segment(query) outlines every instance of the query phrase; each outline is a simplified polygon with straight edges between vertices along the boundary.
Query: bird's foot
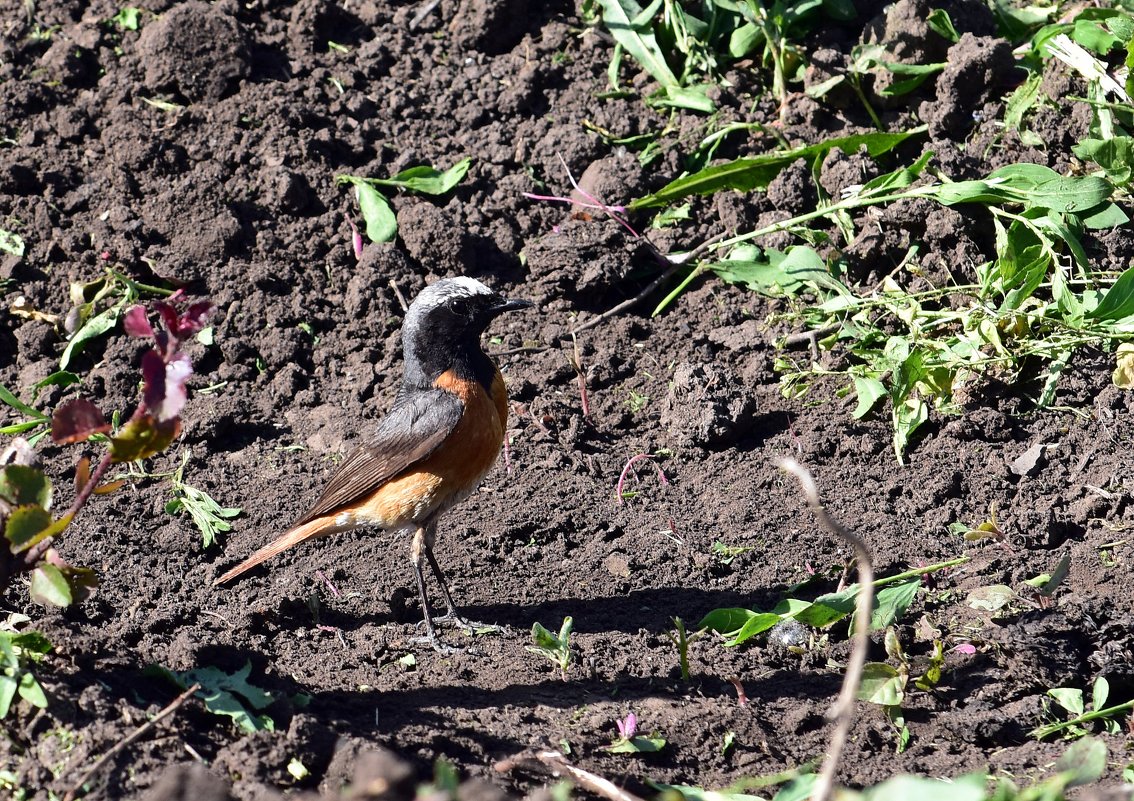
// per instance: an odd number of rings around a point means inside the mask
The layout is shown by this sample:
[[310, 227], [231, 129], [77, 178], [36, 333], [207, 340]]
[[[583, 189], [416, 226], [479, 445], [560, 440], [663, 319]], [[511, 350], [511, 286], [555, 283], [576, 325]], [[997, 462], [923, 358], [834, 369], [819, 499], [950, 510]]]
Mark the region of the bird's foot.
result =
[[434, 623], [441, 626], [451, 626], [459, 629], [467, 635], [472, 636], [487, 634], [494, 634], [502, 632], [503, 628], [497, 625], [468, 620], [450, 609], [445, 615], [433, 619]]
[[429, 645], [440, 655], [444, 657], [453, 656], [458, 654], [465, 653], [467, 649], [442, 643], [432, 632], [426, 635], [415, 637], [410, 640], [411, 644]]

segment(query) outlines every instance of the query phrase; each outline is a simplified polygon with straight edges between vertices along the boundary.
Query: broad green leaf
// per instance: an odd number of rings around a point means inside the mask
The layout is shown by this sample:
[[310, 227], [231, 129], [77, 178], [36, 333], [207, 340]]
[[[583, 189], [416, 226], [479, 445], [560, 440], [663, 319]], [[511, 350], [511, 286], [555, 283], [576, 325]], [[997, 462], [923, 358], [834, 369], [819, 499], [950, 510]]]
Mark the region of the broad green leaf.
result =
[[378, 243], [392, 241], [396, 235], [397, 229], [397, 222], [396, 217], [386, 198], [371, 185], [363, 181], [359, 181], [354, 184], [361, 211], [365, 224], [366, 233], [371, 242]]
[[1104, 230], [1118, 227], [1126, 224], [1130, 221], [1129, 217], [1117, 203], [1107, 201], [1095, 208], [1081, 214], [1077, 215], [1084, 227], [1090, 230]]
[[795, 615], [795, 619], [802, 623], [817, 628], [821, 628], [831, 624], [845, 617], [854, 611], [858, 588], [856, 583], [839, 592], [826, 594], [817, 598], [807, 607]]
[[31, 599], [37, 603], [61, 607], [69, 606], [73, 600], [72, 590], [66, 578], [57, 566], [50, 564], [40, 564], [32, 573], [29, 591]]
[[654, 753], [663, 749], [668, 742], [663, 738], [657, 737], [636, 736], [626, 739], [622, 739], [612, 744], [605, 749], [609, 753], [616, 754], [639, 753]]
[[1093, 737], [1086, 737], [1070, 745], [1065, 753], [1056, 763], [1056, 768], [1068, 775], [1066, 787], [1082, 786], [1098, 781], [1104, 774], [1107, 764], [1107, 748], [1103, 742]]
[[742, 608], [721, 608], [712, 611], [705, 615], [697, 625], [697, 629], [708, 629], [731, 637], [736, 633], [753, 617], [758, 613]]
[[124, 308], [125, 303], [121, 302], [88, 319], [84, 325], [76, 331], [69, 341], [60, 359], [60, 370], [65, 371], [69, 366], [73, 357], [79, 353], [88, 342], [110, 331], [116, 324]]
[[960, 36], [955, 27], [948, 12], [941, 8], [936, 8], [930, 12], [926, 20], [928, 27], [935, 32], [949, 41], [955, 43], [959, 41]]
[[666, 784], [646, 779], [646, 783], [659, 792], [666, 798], [674, 798], [679, 796], [684, 801], [764, 801], [761, 797], [730, 789], [716, 790], [707, 790], [700, 787], [689, 785], [676, 785]]
[[651, 97], [649, 101], [651, 105], [670, 107], [683, 108], [708, 114], [714, 113], [716, 106], [706, 92], [707, 86], [691, 86], [687, 87], [669, 86], [664, 89], [662, 93]]
[[788, 151], [735, 160], [706, 168], [691, 175], [675, 180], [657, 192], [638, 199], [629, 204], [629, 208], [638, 209], [667, 204], [692, 195], [702, 195], [728, 189], [747, 191], [765, 188], [783, 169], [801, 158], [811, 161], [822, 158], [833, 149], [837, 148], [847, 153], [857, 153], [863, 146], [873, 158], [892, 149], [911, 137], [923, 134], [927, 130], [924, 125], [909, 131], [898, 133], [886, 133], [878, 132], [839, 137]]
[[0, 468], [0, 498], [15, 506], [36, 505], [49, 510], [52, 502], [52, 486], [49, 478], [36, 468], [13, 464]]
[[10, 710], [11, 704], [15, 698], [19, 685], [17, 680], [13, 677], [0, 673], [0, 719], [5, 718]]
[[54, 521], [50, 513], [41, 506], [29, 505], [15, 507], [7, 518], [4, 530], [4, 537], [8, 541], [10, 550], [14, 554], [27, 549], [44, 538], [40, 534], [51, 526]]
[[914, 599], [921, 584], [920, 577], [915, 579], [886, 587], [879, 590], [873, 600], [873, 607], [870, 626], [872, 631], [882, 630], [895, 623], [902, 617]]
[[893, 406], [892, 415], [894, 430], [893, 444], [899, 463], [904, 464], [904, 455], [910, 439], [916, 431], [928, 418], [928, 407], [922, 399], [915, 397], [909, 397], [899, 402], [895, 402]]
[[657, 0], [643, 11], [634, 0], [597, 0], [602, 9], [603, 23], [617, 42], [656, 80], [664, 87], [679, 86], [679, 82], [668, 65], [654, 34], [650, 21], [662, 4], [662, 0]]
[[760, 613], [750, 617], [733, 639], [725, 644], [729, 646], [738, 645], [751, 638], [779, 624], [783, 619], [780, 615], [771, 613]]
[[422, 165], [409, 168], [388, 179], [371, 179], [371, 184], [401, 188], [414, 192], [432, 195], [442, 195], [454, 188], [466, 176], [471, 164], [471, 158], [464, 158], [443, 172], [429, 165]]
[[1134, 266], [1124, 271], [1102, 297], [1098, 305], [1093, 310], [1086, 313], [1087, 317], [1097, 320], [1117, 321], [1134, 314]]
[[1094, 683], [1092, 690], [1091, 708], [1096, 711], [1105, 708], [1106, 702], [1109, 695], [1109, 682], [1105, 677], [1100, 675]]
[[1108, 179], [1118, 186], [1128, 186], [1134, 176], [1134, 137], [1126, 136], [1117, 136], [1107, 140], [1090, 138], [1081, 141], [1072, 147], [1073, 153], [1082, 160], [1095, 162], [1103, 171]]
[[971, 774], [949, 781], [906, 775], [896, 776], [874, 787], [863, 790], [862, 801], [973, 801], [990, 801], [993, 797], [987, 794], [987, 777], [982, 774]]
[[76, 384], [81, 383], [81, 378], [75, 373], [61, 370], [53, 373], [33, 385], [33, 398], [38, 395], [39, 390], [49, 386], [67, 387]]
[[1085, 712], [1083, 693], [1082, 689], [1072, 688], [1053, 688], [1048, 690], [1047, 694], [1066, 710], [1074, 715], [1081, 715]]
[[36, 707], [42, 709], [47, 707], [47, 697], [42, 687], [32, 672], [26, 672], [20, 677], [19, 686], [19, 695], [26, 701]]
[[709, 270], [728, 283], [740, 284], [753, 291], [773, 297], [795, 294], [809, 283], [844, 294], [849, 294], [849, 289], [831, 275], [823, 259], [809, 246], [789, 246], [784, 252], [768, 248], [761, 257], [758, 247], [737, 247], [726, 260], [707, 265]]
[[165, 450], [176, 437], [180, 430], [180, 421], [176, 417], [162, 423], [151, 415], [146, 414], [131, 419], [116, 435], [110, 438], [110, 450], [113, 462], [118, 463], [133, 461], [153, 456]]
[[904, 682], [898, 670], [890, 665], [883, 663], [868, 663], [863, 666], [863, 672], [857, 696], [861, 700], [884, 706], [896, 706], [901, 704], [904, 696]]
[[183, 672], [172, 671], [156, 665], [147, 671], [164, 677], [183, 689], [199, 682], [201, 689], [195, 694], [204, 701], [207, 710], [215, 714], [231, 717], [243, 731], [274, 730], [274, 722], [269, 716], [253, 714], [267, 708], [275, 699], [273, 695], [247, 682], [252, 665], [249, 661], [242, 669], [230, 674], [211, 666]]
[[882, 382], [874, 378], [859, 376], [854, 376], [853, 381], [858, 402], [853, 414], [854, 419], [860, 419], [870, 412], [880, 399], [886, 396], [887, 391]]

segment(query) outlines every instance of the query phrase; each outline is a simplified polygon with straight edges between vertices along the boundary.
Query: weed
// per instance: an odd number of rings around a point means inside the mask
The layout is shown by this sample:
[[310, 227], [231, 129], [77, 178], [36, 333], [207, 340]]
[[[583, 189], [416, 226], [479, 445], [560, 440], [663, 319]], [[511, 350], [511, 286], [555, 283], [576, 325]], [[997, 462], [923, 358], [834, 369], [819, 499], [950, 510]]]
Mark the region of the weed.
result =
[[[1106, 707], [1110, 689], [1109, 683], [1105, 677], [1099, 676], [1092, 685], [1090, 705], [1085, 705], [1083, 690], [1076, 688], [1050, 688], [1047, 693], [1061, 708], [1071, 715], [1069, 719], [1040, 726], [1030, 732], [1031, 737], [1041, 739], [1060, 732], [1065, 739], [1074, 739], [1086, 736], [1090, 732], [1086, 724], [1096, 721], [1101, 723], [1104, 730], [1109, 733], [1116, 734], [1122, 731], [1117, 718], [1134, 709], [1134, 700]], [[1050, 708], [1044, 705], [1050, 715]]]
[[[859, 585], [854, 584], [841, 591], [821, 596], [812, 601], [804, 601], [789, 597], [784, 599], [768, 613], [740, 608], [723, 608], [710, 611], [698, 624], [697, 629], [708, 629], [725, 635], [727, 647], [736, 646], [786, 620], [793, 620], [817, 628], [826, 627], [853, 614]], [[873, 631], [882, 630], [898, 621], [912, 602], [921, 584], [922, 576], [948, 569], [968, 562], [967, 556], [924, 567], [920, 567], [874, 581], [872, 586], [879, 590], [874, 601], [870, 624]]]
[[567, 616], [563, 621], [557, 636], [537, 622], [533, 624], [532, 633], [532, 646], [526, 646], [526, 650], [544, 656], [559, 668], [562, 676], [565, 680], [567, 670], [570, 664], [572, 655], [570, 641], [573, 628], [573, 617]]
[[187, 397], [186, 382], [193, 372], [188, 356], [181, 352], [181, 343], [201, 330], [213, 306], [206, 302], [193, 303], [182, 313], [168, 301], [154, 304], [163, 324], [156, 331], [149, 322], [145, 309], [137, 305], [124, 315], [125, 330], [129, 335], [152, 340], [154, 346], [142, 357], [142, 398], [131, 418], [121, 427], [107, 422], [101, 410], [85, 398], [68, 401], [57, 408], [51, 418], [51, 436], [57, 445], [96, 440], [108, 442], [108, 450], [92, 472], [85, 457], [76, 468], [76, 496], [66, 514], [56, 519], [51, 513], [53, 492], [51, 480], [35, 467], [32, 448], [21, 438], [0, 458], [0, 519], [8, 546], [0, 549], [0, 589], [6, 587], [17, 573], [30, 573], [30, 596], [39, 603], [65, 607], [83, 598], [97, 582], [92, 569], [69, 565], [54, 548], [54, 542], [86, 504], [92, 494], [113, 490], [114, 485], [100, 487], [101, 479], [111, 464], [143, 459], [165, 450], [180, 431], [180, 414]]
[[16, 626], [29, 621], [26, 616], [13, 613], [0, 629], [0, 719], [6, 718], [17, 695], [30, 705], [41, 709], [47, 707], [47, 696], [31, 668], [53, 648], [45, 636], [37, 632], [18, 632]]
[[674, 625], [674, 631], [666, 634], [678, 650], [680, 675], [683, 681], [690, 682], [690, 672], [688, 658], [688, 646], [705, 632], [704, 628], [691, 634], [687, 633], [684, 623], [680, 617], [673, 617], [672, 621]]
[[204, 703], [206, 709], [214, 714], [230, 717], [245, 732], [264, 730], [274, 731], [275, 725], [273, 719], [260, 713], [276, 700], [275, 696], [247, 682], [252, 667], [250, 661], [242, 669], [230, 674], [211, 666], [183, 672], [172, 671], [156, 664], [147, 669], [147, 673], [166, 679], [185, 691], [198, 683], [201, 688], [195, 693]]
[[629, 712], [624, 718], [615, 721], [619, 735], [605, 750], [611, 753], [624, 754], [654, 753], [660, 751], [668, 743], [665, 739], [658, 736], [656, 732], [648, 736], [637, 735], [637, 718], [633, 712]]
[[171, 476], [172, 492], [174, 496], [165, 506], [165, 511], [172, 515], [185, 511], [189, 514], [194, 524], [202, 534], [202, 547], [207, 548], [214, 544], [219, 533], [231, 531], [232, 525], [228, 521], [240, 515], [243, 510], [238, 507], [223, 507], [205, 492], [183, 482], [183, 473], [189, 457], [186, 453], [181, 465]]
[[397, 220], [387, 198], [379, 189], [397, 189], [428, 195], [442, 195], [448, 192], [464, 178], [471, 164], [471, 159], [467, 158], [456, 163], [443, 172], [427, 165], [411, 167], [388, 179], [377, 179], [348, 175], [336, 175], [337, 184], [350, 184], [354, 187], [364, 221], [366, 234], [372, 243], [392, 241], [397, 234]]

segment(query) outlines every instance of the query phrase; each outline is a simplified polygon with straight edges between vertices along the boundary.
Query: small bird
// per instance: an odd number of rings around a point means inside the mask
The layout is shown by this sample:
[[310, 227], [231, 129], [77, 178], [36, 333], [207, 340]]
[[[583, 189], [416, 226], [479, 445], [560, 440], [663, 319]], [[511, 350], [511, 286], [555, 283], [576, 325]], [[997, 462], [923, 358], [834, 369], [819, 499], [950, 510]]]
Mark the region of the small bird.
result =
[[445, 578], [433, 553], [438, 519], [453, 506], [471, 494], [495, 462], [505, 435], [508, 412], [506, 389], [499, 369], [480, 346], [480, 336], [499, 314], [532, 306], [528, 300], [508, 300], [471, 277], [443, 279], [425, 288], [410, 305], [403, 323], [404, 378], [390, 411], [378, 424], [372, 436], [355, 449], [338, 468], [314, 506], [285, 533], [215, 580], [214, 585], [224, 583], [305, 540], [367, 526], [413, 534], [410, 556], [421, 599], [428, 639], [437, 651], [447, 652], [437, 639], [422, 570], [423, 558], [427, 560], [438, 581], [447, 608], [446, 619], [467, 630], [471, 626], [457, 614]]

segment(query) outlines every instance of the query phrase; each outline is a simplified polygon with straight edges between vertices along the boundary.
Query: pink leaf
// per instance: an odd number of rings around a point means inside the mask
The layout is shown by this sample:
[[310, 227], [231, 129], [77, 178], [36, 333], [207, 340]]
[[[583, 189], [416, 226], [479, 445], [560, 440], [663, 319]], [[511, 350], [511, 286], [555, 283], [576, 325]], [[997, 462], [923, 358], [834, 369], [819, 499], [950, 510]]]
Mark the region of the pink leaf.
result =
[[126, 333], [131, 336], [143, 338], [152, 338], [154, 334], [153, 328], [149, 322], [145, 308], [139, 305], [131, 308], [126, 314], [123, 322]]

